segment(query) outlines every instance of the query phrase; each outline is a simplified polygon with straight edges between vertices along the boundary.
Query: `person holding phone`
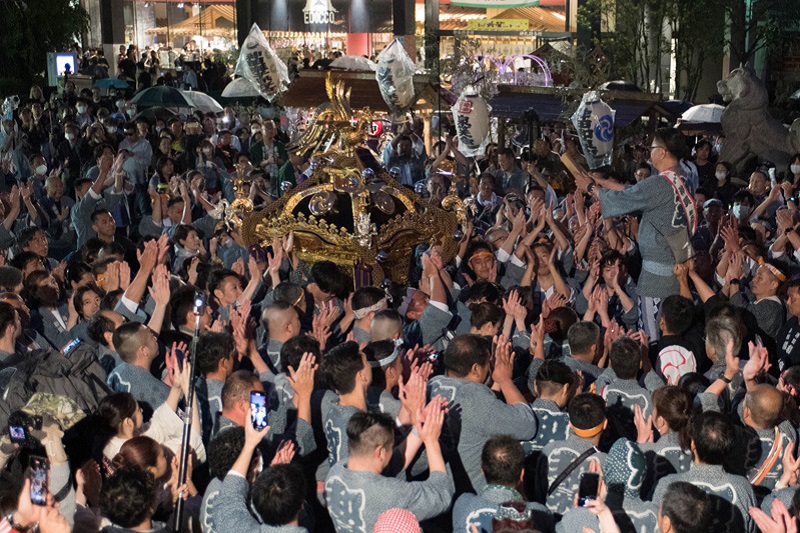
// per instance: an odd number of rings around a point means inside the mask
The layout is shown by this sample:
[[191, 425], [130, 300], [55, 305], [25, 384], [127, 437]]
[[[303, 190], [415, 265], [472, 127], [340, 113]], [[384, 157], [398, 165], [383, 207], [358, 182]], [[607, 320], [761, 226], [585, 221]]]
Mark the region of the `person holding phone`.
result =
[[658, 505], [654, 502], [644, 502], [641, 498], [641, 490], [648, 467], [644, 453], [637, 444], [625, 439], [618, 439], [612, 446], [602, 465], [594, 461], [589, 471], [581, 475], [577, 498], [577, 506], [570, 510], [562, 517], [561, 524], [565, 531], [582, 531], [585, 526], [591, 529], [606, 531], [602, 526], [603, 516], [606, 509], [618, 514], [625, 513], [624, 519], [632, 525], [634, 531], [658, 531]]
[[[251, 423], [247, 423], [244, 428], [245, 438], [243, 447], [235, 462], [224, 478], [218, 495], [216, 495], [213, 508], [206, 508], [207, 518], [217, 531], [240, 531], [244, 532], [271, 531], [279, 531], [287, 533], [305, 533], [307, 530], [299, 525], [299, 515], [306, 492], [306, 481], [301, 469], [292, 464], [274, 464], [260, 473], [251, 486], [248, 480], [254, 455], [270, 431], [269, 425], [257, 430]], [[248, 421], [259, 417], [249, 409], [245, 414]], [[249, 503], [261, 519], [257, 520], [250, 511]], [[274, 497], [279, 493], [281, 498]]]
[[538, 472], [537, 493], [545, 497], [547, 508], [554, 513], [563, 514], [574, 505], [574, 496], [578, 491], [581, 474], [589, 471], [592, 459], [602, 461], [606, 455], [597, 449], [601, 436], [607, 424], [605, 402], [600, 396], [589, 393], [583, 393], [573, 397], [568, 406], [571, 434], [566, 440], [551, 442], [543, 448], [537, 467]]

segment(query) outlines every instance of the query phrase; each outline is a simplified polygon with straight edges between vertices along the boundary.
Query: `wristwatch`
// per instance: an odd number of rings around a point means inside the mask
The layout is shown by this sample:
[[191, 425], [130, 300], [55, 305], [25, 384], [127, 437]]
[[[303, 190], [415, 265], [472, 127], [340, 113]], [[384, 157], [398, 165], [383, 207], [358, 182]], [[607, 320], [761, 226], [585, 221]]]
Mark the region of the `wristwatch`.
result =
[[33, 524], [26, 526], [22, 526], [14, 523], [13, 517], [15, 512], [13, 511], [6, 515], [6, 519], [11, 530], [15, 531], [19, 533], [24, 533], [31, 532], [36, 530], [38, 524]]
[[732, 379], [727, 378], [724, 374], [718, 379], [721, 379], [724, 383], [729, 384], [732, 382]]
[[729, 284], [732, 285], [740, 285], [742, 280], [738, 279], [733, 278], [735, 279], [730, 280]]

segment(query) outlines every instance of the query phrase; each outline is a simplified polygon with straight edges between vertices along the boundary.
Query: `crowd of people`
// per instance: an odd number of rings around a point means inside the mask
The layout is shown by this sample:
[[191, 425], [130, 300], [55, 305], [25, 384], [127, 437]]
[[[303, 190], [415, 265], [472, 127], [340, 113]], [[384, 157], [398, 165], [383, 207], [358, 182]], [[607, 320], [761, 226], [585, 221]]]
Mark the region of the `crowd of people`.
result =
[[[0, 497], [1, 531], [124, 533], [129, 531], [276, 532], [563, 531], [628, 532], [797, 532], [800, 369], [800, 213], [797, 200], [800, 153], [786, 169], [751, 165], [746, 173], [717, 158], [719, 139], [699, 139], [692, 147], [676, 129], [660, 129], [636, 145], [620, 147], [611, 167], [567, 174], [560, 156], [585, 164], [573, 131], [551, 124], [527, 151], [489, 144], [483, 157], [465, 157], [454, 138], [446, 135], [427, 152], [417, 124], [400, 125], [377, 159], [396, 180], [436, 204], [448, 191], [442, 164], [451, 160], [469, 216], [452, 260], [436, 245], [415, 248], [408, 285], [354, 287], [353, 275], [330, 261], [309, 263], [298, 257], [292, 234], [250, 247], [238, 227], [219, 219], [219, 202], [235, 200], [234, 178], [259, 210], [311, 177], [310, 154], [296, 153], [274, 121], [226, 110], [160, 120], [139, 119], [123, 93], [79, 92], [68, 83], [64, 92], [46, 100], [40, 88], [3, 120], [0, 135]], [[179, 459], [184, 445], [190, 448], [185, 481]]]

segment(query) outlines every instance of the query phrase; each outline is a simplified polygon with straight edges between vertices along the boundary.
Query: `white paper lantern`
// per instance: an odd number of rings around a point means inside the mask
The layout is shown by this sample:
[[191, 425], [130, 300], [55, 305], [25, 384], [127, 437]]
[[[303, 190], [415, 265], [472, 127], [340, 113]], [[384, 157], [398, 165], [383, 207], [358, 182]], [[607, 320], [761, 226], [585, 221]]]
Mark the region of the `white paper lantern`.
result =
[[585, 159], [592, 170], [612, 163], [614, 143], [614, 131], [615, 111], [610, 106], [600, 99], [599, 94], [595, 91], [589, 91], [584, 96], [578, 109], [572, 117], [572, 122], [576, 129]]
[[468, 94], [469, 91], [465, 91], [451, 108], [453, 115], [459, 142], [459, 151], [468, 157], [483, 155], [491, 127], [490, 118], [490, 107], [482, 97], [476, 94]]

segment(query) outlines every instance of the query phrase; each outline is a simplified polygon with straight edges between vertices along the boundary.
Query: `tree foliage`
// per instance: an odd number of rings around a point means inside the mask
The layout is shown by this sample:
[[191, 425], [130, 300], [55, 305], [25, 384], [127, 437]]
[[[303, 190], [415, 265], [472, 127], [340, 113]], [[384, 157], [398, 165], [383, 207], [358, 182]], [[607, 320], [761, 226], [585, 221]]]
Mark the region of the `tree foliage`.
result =
[[78, 0], [6, 0], [0, 3], [0, 15], [3, 21], [3, 30], [0, 35], [0, 95], [26, 91], [36, 76], [46, 72], [46, 53], [69, 50], [80, 34], [88, 28], [89, 16]]
[[781, 30], [786, 28], [786, 20], [800, 20], [800, 1], [794, 0], [588, 0], [579, 10], [579, 23], [596, 28], [594, 39], [610, 60], [610, 76], [634, 82], [642, 88], [657, 91], [668, 81], [671, 73], [665, 70], [670, 53], [675, 55], [677, 78], [677, 98], [691, 100], [696, 96], [705, 61], [711, 56], [729, 51], [734, 65], [750, 63], [759, 50], [773, 46], [780, 40]]

